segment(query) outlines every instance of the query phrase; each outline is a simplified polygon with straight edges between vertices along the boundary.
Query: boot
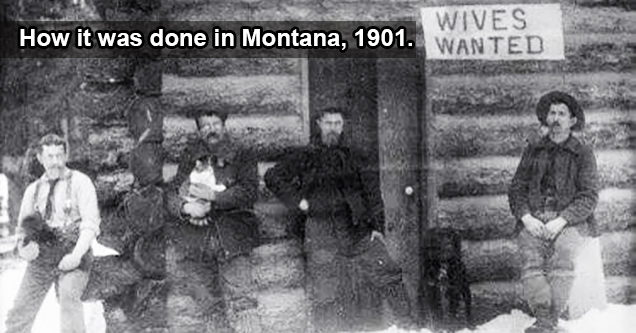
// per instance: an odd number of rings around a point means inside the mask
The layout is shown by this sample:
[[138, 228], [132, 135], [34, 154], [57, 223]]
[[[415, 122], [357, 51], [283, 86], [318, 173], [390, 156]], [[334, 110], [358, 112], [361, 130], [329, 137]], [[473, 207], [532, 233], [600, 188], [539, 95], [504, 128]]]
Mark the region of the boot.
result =
[[524, 297], [528, 304], [533, 314], [536, 318], [536, 322], [530, 327], [525, 330], [526, 333], [544, 333], [553, 332], [556, 328], [556, 323], [552, 309], [552, 295], [550, 286], [546, 277], [541, 274], [537, 274], [526, 277], [522, 279]]
[[535, 323], [524, 331], [526, 333], [556, 333], [557, 323], [554, 316], [550, 306], [540, 305], [542, 306], [536, 306], [533, 310], [533, 312], [536, 317]]
[[561, 275], [557, 276], [550, 276], [549, 279], [551, 287], [552, 301], [553, 311], [552, 315], [555, 317], [557, 321], [567, 308], [567, 304], [569, 300], [570, 292], [573, 283], [574, 277], [567, 275]]

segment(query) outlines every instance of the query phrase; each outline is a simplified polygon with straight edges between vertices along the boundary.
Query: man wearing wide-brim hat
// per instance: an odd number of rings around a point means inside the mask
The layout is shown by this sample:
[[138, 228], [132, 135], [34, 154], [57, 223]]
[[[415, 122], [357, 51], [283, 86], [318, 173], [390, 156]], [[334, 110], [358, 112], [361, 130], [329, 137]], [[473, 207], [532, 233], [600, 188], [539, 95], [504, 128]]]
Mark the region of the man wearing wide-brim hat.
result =
[[593, 214], [598, 200], [598, 176], [596, 160], [591, 148], [572, 135], [573, 131], [583, 130], [585, 123], [584, 113], [575, 99], [567, 93], [553, 91], [541, 97], [536, 110], [538, 120], [547, 130], [547, 134], [539, 141], [531, 144], [525, 149], [509, 190], [509, 201], [512, 213], [517, 218], [518, 241], [521, 258], [521, 279], [523, 287], [523, 295], [537, 321], [524, 332], [530, 333], [557, 332], [558, 318], [565, 309], [574, 278], [574, 260], [582, 245], [586, 236], [598, 236], [597, 224]]

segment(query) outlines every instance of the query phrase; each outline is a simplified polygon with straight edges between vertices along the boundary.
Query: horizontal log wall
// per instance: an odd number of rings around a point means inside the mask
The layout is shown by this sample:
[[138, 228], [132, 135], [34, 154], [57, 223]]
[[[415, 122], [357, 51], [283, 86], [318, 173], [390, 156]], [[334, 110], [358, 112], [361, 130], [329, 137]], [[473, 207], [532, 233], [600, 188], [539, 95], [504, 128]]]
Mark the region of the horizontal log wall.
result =
[[[433, 126], [436, 130], [433, 140], [436, 156], [442, 159], [491, 155], [520, 156], [528, 138], [534, 138], [539, 136], [539, 126], [537, 119], [531, 109], [524, 115], [468, 115], [464, 116], [446, 115], [438, 115]], [[630, 144], [630, 128], [633, 118], [630, 114], [630, 110], [620, 110], [604, 108], [586, 110], [586, 130], [578, 135], [593, 147], [595, 151], [615, 149], [627, 149]], [[501, 137], [506, 137], [510, 140], [501, 141]]]
[[[506, 192], [520, 159], [520, 156], [487, 156], [439, 161], [435, 169], [438, 176], [438, 192], [441, 197], [450, 197], [472, 195], [502, 194]], [[595, 151], [601, 188], [615, 187], [624, 188], [631, 188], [636, 182], [636, 171], [632, 163], [634, 155], [632, 150], [623, 149], [619, 150], [609, 150]]]
[[[451, 226], [460, 230], [464, 239], [479, 240], [505, 238], [513, 237], [516, 222], [510, 211], [506, 195], [491, 195], [489, 196], [477, 196], [459, 197], [440, 200], [438, 208], [438, 223], [442, 226]], [[602, 232], [622, 231], [636, 226], [636, 220], [634, 216], [633, 204], [636, 199], [636, 192], [632, 189], [609, 188], [600, 192], [598, 205], [595, 214]]]
[[539, 97], [546, 91], [557, 89], [572, 93], [585, 110], [606, 107], [616, 109], [629, 109], [634, 107], [634, 88], [636, 84], [636, 79], [631, 76], [619, 73], [598, 71], [581, 73], [553, 73], [519, 74], [489, 76], [455, 75], [434, 76], [431, 80], [431, 104], [433, 111], [438, 114], [482, 116], [510, 114], [515, 115], [526, 115], [534, 110]]
[[174, 113], [193, 106], [204, 105], [224, 110], [230, 113], [269, 114], [293, 114], [297, 112], [298, 99], [300, 95], [300, 86], [299, 75], [262, 75], [240, 76], [208, 77], [179, 77], [167, 75], [164, 79], [162, 102], [163, 100], [167, 113]]

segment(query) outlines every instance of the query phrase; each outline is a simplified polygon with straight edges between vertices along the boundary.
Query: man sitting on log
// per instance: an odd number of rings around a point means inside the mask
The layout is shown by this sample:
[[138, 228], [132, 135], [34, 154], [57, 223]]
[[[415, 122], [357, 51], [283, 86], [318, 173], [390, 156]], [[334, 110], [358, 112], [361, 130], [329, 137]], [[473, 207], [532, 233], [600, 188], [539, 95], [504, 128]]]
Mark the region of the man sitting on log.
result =
[[61, 314], [61, 332], [85, 332], [83, 306], [80, 298], [88, 282], [88, 270], [92, 255], [90, 249], [91, 244], [100, 230], [100, 218], [95, 187], [88, 176], [78, 171], [67, 168], [68, 151], [66, 141], [56, 135], [48, 134], [41, 139], [37, 147], [37, 158], [44, 168], [44, 175], [27, 187], [22, 202], [19, 215], [19, 233], [22, 221], [28, 216], [39, 214], [47, 225], [53, 229], [63, 243], [72, 243], [70, 251], [51, 267], [50, 255], [46, 253], [45, 246], [32, 241], [27, 243], [20, 240], [18, 246], [19, 255], [29, 262], [13, 307], [9, 313], [6, 322], [7, 332], [30, 332], [38, 311], [50, 287], [55, 283], [57, 288]]
[[189, 112], [189, 116], [195, 119], [198, 131], [198, 137], [188, 142], [187, 147], [182, 156], [168, 199], [168, 210], [179, 223], [171, 227], [170, 236], [179, 262], [175, 263], [180, 270], [192, 269], [188, 276], [181, 272], [190, 284], [205, 284], [190, 286], [199, 292], [205, 290], [205, 295], [198, 295], [199, 305], [211, 313], [217, 331], [224, 332], [233, 330], [226, 317], [226, 303], [223, 294], [232, 282], [225, 278], [225, 274], [233, 264], [237, 264], [241, 255], [248, 254], [258, 243], [258, 225], [252, 209], [257, 196], [258, 181], [257, 162], [248, 152], [234, 144], [227, 133], [225, 125], [227, 114], [220, 111], [203, 108], [198, 108]]
[[509, 201], [512, 213], [517, 218], [520, 231], [518, 240], [522, 263], [521, 277], [523, 288], [523, 295], [536, 319], [534, 325], [526, 329], [526, 333], [556, 332], [559, 316], [565, 310], [574, 278], [574, 260], [584, 242], [584, 236], [598, 236], [597, 224], [593, 215], [598, 199], [598, 176], [596, 162], [592, 149], [573, 136], [571, 132], [583, 129], [585, 121], [584, 113], [574, 98], [568, 94], [555, 91], [542, 96], [535, 111], [543, 128], [547, 130], [547, 135], [537, 142], [531, 144], [525, 149], [509, 190]]
[[287, 156], [265, 174], [265, 181], [268, 187], [291, 210], [306, 215], [304, 250], [306, 254], [307, 289], [311, 304], [313, 327], [316, 332], [330, 332], [380, 328], [382, 324], [381, 302], [383, 297], [388, 300], [395, 313], [400, 325], [411, 325], [409, 304], [402, 278], [401, 269], [389, 255], [384, 242], [384, 207], [378, 182], [377, 172], [360, 153], [344, 144], [342, 133], [345, 125], [344, 110], [336, 108], [328, 108], [320, 111], [317, 120], [320, 135], [314, 137], [310, 146]]

